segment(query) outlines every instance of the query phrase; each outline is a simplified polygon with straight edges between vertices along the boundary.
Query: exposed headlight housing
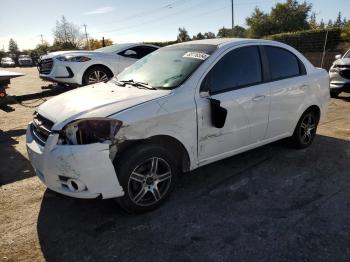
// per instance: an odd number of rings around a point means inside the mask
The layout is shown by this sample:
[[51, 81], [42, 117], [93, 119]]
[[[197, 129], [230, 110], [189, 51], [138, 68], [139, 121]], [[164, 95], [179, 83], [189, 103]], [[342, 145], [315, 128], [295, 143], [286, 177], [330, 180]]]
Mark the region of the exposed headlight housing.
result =
[[63, 130], [61, 135], [64, 141], [68, 144], [81, 144], [102, 143], [106, 141], [112, 141], [116, 135], [122, 125], [122, 122], [118, 120], [106, 118], [92, 118], [88, 119], [81, 119], [67, 125]]
[[75, 62], [85, 62], [91, 60], [91, 58], [84, 56], [76, 56], [70, 55], [64, 56], [65, 55], [56, 57], [56, 59], [60, 61]]

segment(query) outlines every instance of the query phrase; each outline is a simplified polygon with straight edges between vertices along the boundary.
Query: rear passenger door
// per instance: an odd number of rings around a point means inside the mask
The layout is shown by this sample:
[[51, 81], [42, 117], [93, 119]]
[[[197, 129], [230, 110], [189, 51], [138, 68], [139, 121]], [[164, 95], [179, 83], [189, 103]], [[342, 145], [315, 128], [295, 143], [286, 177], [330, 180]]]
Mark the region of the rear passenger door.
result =
[[[269, 84], [264, 82], [264, 76], [260, 51], [258, 46], [246, 46], [236, 48], [222, 56], [210, 70], [202, 82], [201, 87], [201, 91], [209, 89], [210, 93], [210, 97], [199, 97], [196, 102], [197, 103], [198, 125], [198, 157], [200, 162], [218, 159], [230, 155], [239, 149], [255, 143], [264, 139], [268, 123], [269, 105]], [[211, 117], [209, 100], [208, 98], [217, 100], [221, 102], [221, 106], [227, 110], [226, 122], [222, 128], [217, 128], [213, 126]]]
[[266, 57], [270, 80], [271, 96], [271, 100], [269, 122], [266, 138], [274, 138], [285, 135], [293, 131], [293, 126], [297, 117], [298, 108], [303, 104], [308, 87], [308, 80], [306, 76], [306, 71], [305, 67], [298, 57], [288, 50], [280, 47], [272, 46], [264, 46], [264, 53]]

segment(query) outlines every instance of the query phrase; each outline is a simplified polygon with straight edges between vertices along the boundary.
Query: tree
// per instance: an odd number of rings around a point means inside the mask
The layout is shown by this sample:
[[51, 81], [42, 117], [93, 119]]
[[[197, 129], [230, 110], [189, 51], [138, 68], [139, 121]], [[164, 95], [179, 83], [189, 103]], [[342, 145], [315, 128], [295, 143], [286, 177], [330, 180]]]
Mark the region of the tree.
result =
[[346, 25], [342, 28], [342, 31], [341, 36], [344, 41], [350, 41], [350, 21], [348, 21]]
[[316, 16], [315, 12], [313, 12], [310, 17], [309, 22], [310, 29], [316, 29], [320, 26], [317, 24], [316, 18]]
[[339, 28], [344, 27], [342, 26], [343, 24], [342, 16], [341, 12], [338, 12], [337, 18], [333, 25], [334, 27]]
[[216, 37], [214, 33], [210, 32], [206, 32], [205, 34], [204, 32], [204, 38], [207, 39], [214, 39]]
[[78, 49], [82, 47], [83, 47], [83, 36], [80, 30], [79, 26], [75, 25], [72, 23], [67, 21], [67, 20], [63, 15], [60, 21], [56, 21], [56, 26], [54, 30], [53, 29], [54, 39], [54, 49]]
[[16, 41], [11, 38], [9, 41], [9, 45], [8, 49], [10, 54], [17, 56], [18, 52], [19, 54], [19, 49], [17, 44]]
[[259, 8], [255, 8], [255, 9], [251, 16], [246, 19], [247, 25], [250, 27], [249, 30], [250, 35], [254, 37], [259, 37], [286, 32], [290, 32], [302, 30], [309, 29], [309, 24], [307, 20], [310, 10], [311, 12], [312, 5], [306, 2], [300, 3], [296, 0], [288, 0], [284, 3], [277, 3], [271, 10], [269, 14], [262, 12]]
[[[103, 46], [103, 40], [94, 39], [90, 38], [89, 41], [89, 45], [91, 50], [96, 50], [94, 49], [102, 48]], [[114, 42], [110, 39], [104, 39], [105, 45], [106, 46], [112, 45], [113, 43]], [[86, 47], [85, 45], [84, 49], [88, 49], [87, 45]]]
[[272, 33], [273, 32], [272, 28], [273, 26], [269, 15], [263, 12], [257, 7], [256, 7], [250, 17], [246, 18], [246, 22], [249, 27], [249, 35], [252, 37], [260, 37], [268, 35]]
[[274, 25], [273, 27], [274, 33], [290, 32], [302, 30], [309, 29], [309, 26], [307, 21], [308, 15], [312, 8], [312, 4], [308, 4], [306, 1], [301, 4], [299, 4], [297, 0], [287, 0], [286, 3], [277, 3], [272, 9], [270, 15], [270, 19], [273, 21]]
[[205, 37], [200, 31], [198, 34], [193, 36], [192, 39], [193, 40], [200, 40], [205, 39]]
[[217, 36], [217, 37], [222, 38], [228, 38], [237, 37], [242, 38], [246, 36], [246, 29], [240, 26], [234, 26], [234, 28], [233, 29], [229, 29], [224, 27], [220, 29], [219, 30]]
[[189, 35], [188, 34], [187, 30], [184, 28], [179, 28], [178, 31], [179, 29], [179, 33], [177, 37], [177, 41], [180, 42], [184, 42], [189, 41], [191, 40]]
[[320, 23], [319, 26], [320, 29], [324, 29], [325, 28], [325, 24], [322, 18]]

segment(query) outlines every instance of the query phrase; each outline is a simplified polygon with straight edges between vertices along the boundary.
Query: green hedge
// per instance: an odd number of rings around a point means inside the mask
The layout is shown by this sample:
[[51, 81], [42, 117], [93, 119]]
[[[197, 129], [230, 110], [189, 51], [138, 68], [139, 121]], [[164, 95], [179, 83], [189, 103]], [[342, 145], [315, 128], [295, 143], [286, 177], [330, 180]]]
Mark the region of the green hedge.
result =
[[[318, 29], [314, 30], [308, 30], [288, 33], [284, 33], [267, 36], [266, 39], [282, 42], [292, 46], [298, 50], [303, 53], [310, 52], [322, 52], [323, 50], [327, 32], [327, 29]], [[341, 29], [329, 29], [328, 32], [327, 42], [326, 49], [329, 50], [335, 50], [338, 44], [342, 42], [341, 35]]]

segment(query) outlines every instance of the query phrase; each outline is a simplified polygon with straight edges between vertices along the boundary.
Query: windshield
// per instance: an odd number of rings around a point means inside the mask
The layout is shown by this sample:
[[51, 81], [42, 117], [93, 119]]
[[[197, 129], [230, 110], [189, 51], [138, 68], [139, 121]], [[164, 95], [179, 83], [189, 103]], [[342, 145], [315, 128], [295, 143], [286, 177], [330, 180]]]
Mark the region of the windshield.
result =
[[116, 77], [118, 81], [126, 81], [131, 80], [148, 84], [150, 86], [159, 89], [172, 89], [180, 85], [213, 53], [216, 48], [216, 45], [190, 44], [184, 45], [176, 45], [162, 48], [144, 57], [126, 69]]
[[10, 58], [2, 58], [2, 61], [7, 62], [12, 62], [12, 59]]
[[350, 50], [348, 50], [346, 54], [345, 53], [344, 58], [350, 58]]
[[129, 47], [133, 45], [129, 44], [125, 43], [127, 44], [116, 44], [104, 47], [94, 50], [95, 51], [109, 53], [115, 52], [113, 53], [119, 53], [119, 52], [124, 50]]
[[28, 55], [20, 55], [19, 58], [30, 58], [30, 56]]

